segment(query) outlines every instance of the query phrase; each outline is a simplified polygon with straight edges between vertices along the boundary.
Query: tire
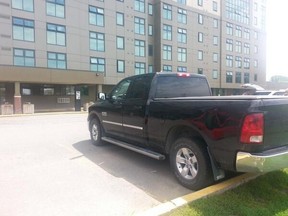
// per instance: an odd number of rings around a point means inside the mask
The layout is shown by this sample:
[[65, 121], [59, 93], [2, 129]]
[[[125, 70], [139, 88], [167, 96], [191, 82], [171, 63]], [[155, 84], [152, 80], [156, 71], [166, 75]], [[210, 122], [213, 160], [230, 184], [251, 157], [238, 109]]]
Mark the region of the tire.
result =
[[93, 145], [98, 146], [103, 144], [101, 139], [102, 135], [102, 131], [101, 126], [98, 120], [94, 118], [95, 119], [90, 120], [89, 127], [91, 141]]
[[214, 182], [213, 178], [210, 160], [207, 151], [204, 147], [204, 143], [201, 142], [195, 139], [187, 138], [178, 138], [175, 142], [171, 148], [170, 153], [170, 165], [172, 170], [174, 174], [178, 180], [183, 186], [188, 188], [192, 190], [197, 190], [208, 186]]

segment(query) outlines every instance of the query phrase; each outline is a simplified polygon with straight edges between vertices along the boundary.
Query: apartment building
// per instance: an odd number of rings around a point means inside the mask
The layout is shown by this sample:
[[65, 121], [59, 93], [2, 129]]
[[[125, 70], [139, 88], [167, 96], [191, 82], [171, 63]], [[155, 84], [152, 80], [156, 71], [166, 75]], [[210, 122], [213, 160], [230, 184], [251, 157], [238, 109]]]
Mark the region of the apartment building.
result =
[[241, 93], [241, 85], [245, 83], [254, 83], [264, 86], [266, 78], [266, 43], [265, 20], [266, 0], [260, 0], [81, 0], [0, 0], [0, 104], [8, 103], [13, 104], [15, 113], [21, 113], [23, 104], [30, 103], [34, 104], [36, 112], [51, 111], [77, 110], [82, 105], [90, 101], [95, 101], [97, 92], [108, 92], [119, 80], [131, 75], [161, 71], [172, 71], [205, 74], [209, 81], [214, 95], [228, 95]]

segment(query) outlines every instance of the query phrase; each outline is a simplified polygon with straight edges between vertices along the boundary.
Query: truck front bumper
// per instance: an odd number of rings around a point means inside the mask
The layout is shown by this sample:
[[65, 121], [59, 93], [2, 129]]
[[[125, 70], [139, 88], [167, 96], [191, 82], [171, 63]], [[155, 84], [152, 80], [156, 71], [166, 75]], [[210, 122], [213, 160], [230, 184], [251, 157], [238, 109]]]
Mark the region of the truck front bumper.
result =
[[288, 146], [284, 147], [283, 147], [271, 150], [258, 154], [253, 154], [245, 152], [238, 152], [236, 158], [236, 168], [237, 172], [268, 172], [270, 171], [277, 170], [288, 167]]

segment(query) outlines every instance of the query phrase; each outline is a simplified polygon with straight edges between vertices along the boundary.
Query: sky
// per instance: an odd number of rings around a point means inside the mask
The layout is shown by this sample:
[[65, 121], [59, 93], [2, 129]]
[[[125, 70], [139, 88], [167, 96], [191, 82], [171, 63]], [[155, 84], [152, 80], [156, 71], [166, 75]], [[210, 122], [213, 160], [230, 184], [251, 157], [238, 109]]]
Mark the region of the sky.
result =
[[288, 19], [288, 0], [267, 0], [266, 11], [266, 17], [267, 39], [267, 49], [266, 76], [267, 80], [270, 80], [271, 76], [276, 75], [283, 75], [288, 76], [288, 24], [286, 23]]

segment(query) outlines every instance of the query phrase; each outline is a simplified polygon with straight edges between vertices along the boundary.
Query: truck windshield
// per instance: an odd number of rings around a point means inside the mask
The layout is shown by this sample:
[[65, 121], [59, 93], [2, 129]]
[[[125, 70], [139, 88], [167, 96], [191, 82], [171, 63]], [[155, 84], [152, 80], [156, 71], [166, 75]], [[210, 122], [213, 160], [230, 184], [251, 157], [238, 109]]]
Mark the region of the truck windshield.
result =
[[182, 97], [204, 96], [210, 96], [210, 89], [206, 79], [199, 77], [189, 77], [169, 76], [159, 76], [157, 82], [156, 93], [155, 97], [160, 98]]

